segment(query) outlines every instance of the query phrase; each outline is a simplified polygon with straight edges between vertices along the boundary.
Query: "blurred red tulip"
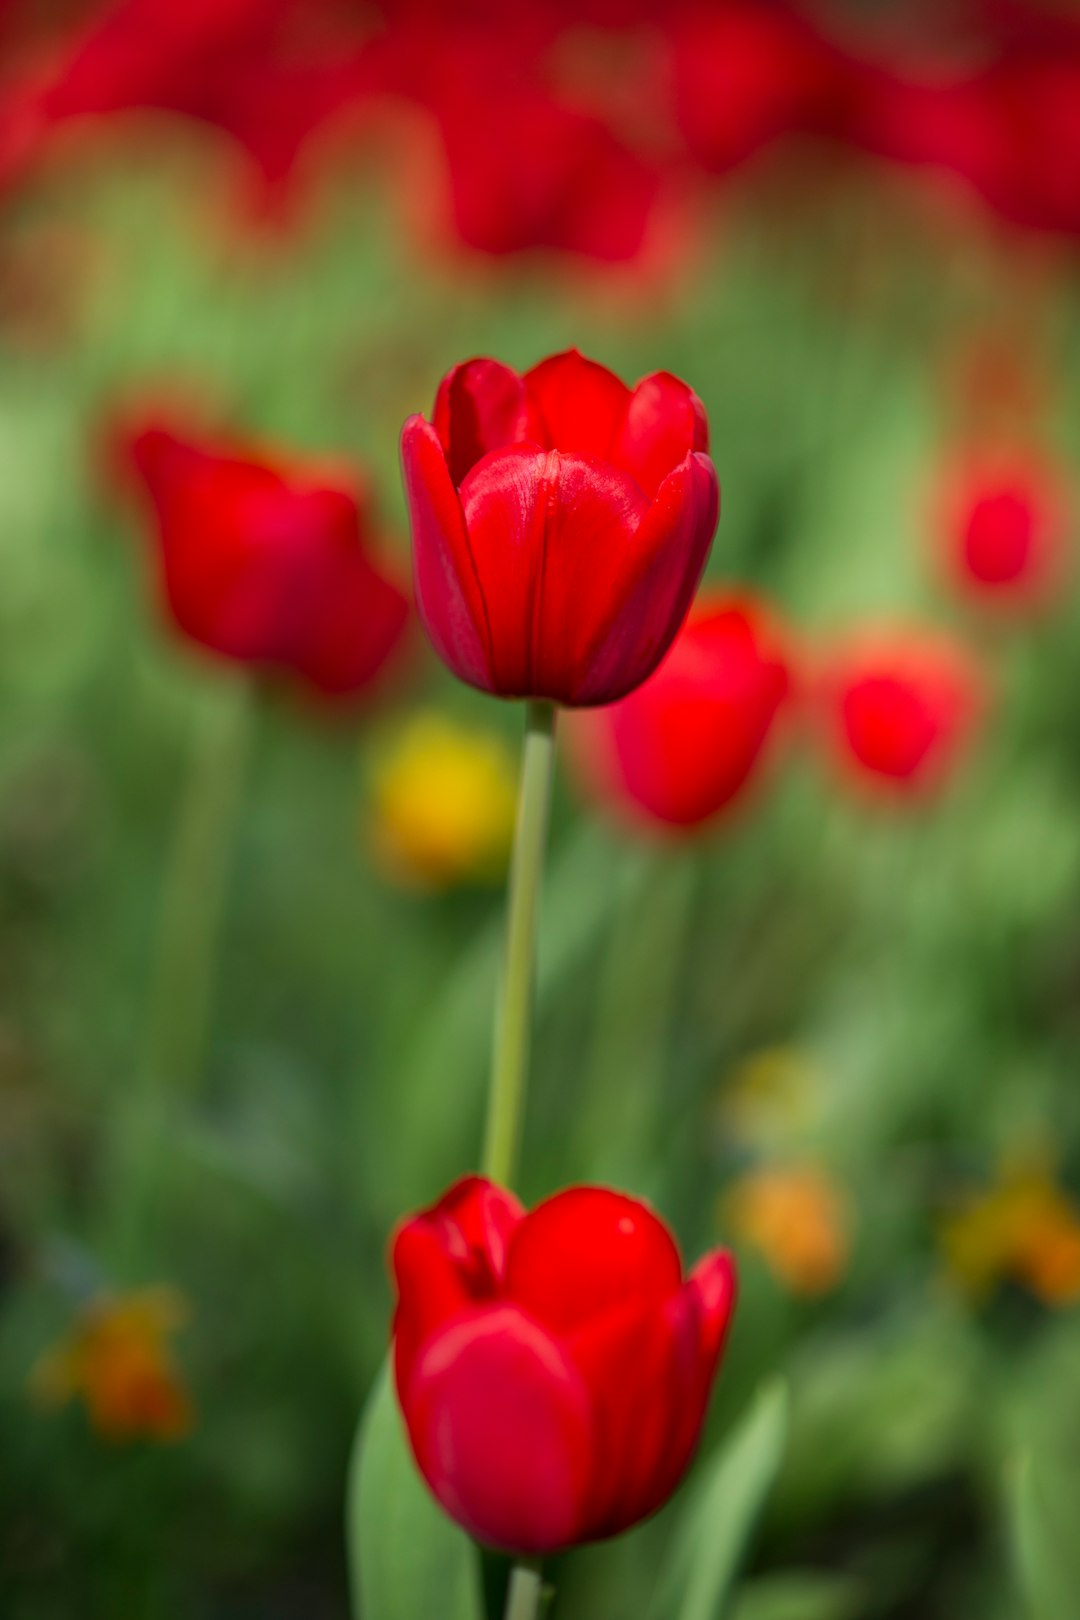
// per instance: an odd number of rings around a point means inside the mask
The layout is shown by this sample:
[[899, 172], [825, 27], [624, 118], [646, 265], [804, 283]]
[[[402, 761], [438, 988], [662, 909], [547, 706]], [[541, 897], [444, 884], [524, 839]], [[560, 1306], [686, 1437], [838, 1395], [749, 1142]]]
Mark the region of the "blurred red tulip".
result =
[[620, 141], [603, 122], [562, 102], [536, 86], [512, 87], [477, 98], [457, 98], [441, 117], [456, 230], [467, 245], [497, 256], [538, 248], [561, 250], [604, 262], [628, 261], [640, 254], [661, 186], [659, 171]]
[[48, 55], [10, 101], [0, 132], [0, 150], [11, 164], [15, 150], [27, 161], [41, 150], [52, 132], [70, 121], [141, 109], [169, 112], [213, 126], [237, 141], [267, 186], [277, 186], [288, 178], [307, 138], [371, 83], [367, 27], [327, 2], [307, 6], [302, 0], [193, 0], [181, 6], [170, 0], [114, 0], [96, 10]]
[[858, 107], [848, 131], [859, 146], [895, 161], [936, 168], [963, 181], [1003, 218], [1031, 228], [1070, 235], [1080, 233], [1080, 28], [1038, 7], [1023, 7], [1024, 27], [995, 38], [992, 31], [980, 41], [990, 60], [975, 67], [945, 59], [906, 69], [867, 64], [856, 76]]
[[426, 110], [439, 132], [452, 227], [466, 245], [496, 256], [546, 248], [611, 263], [636, 259], [642, 251], [662, 186], [658, 166], [622, 140], [597, 109], [566, 95], [548, 70], [548, 55], [567, 22], [547, 6], [525, 6], [487, 20], [454, 21], [412, 5], [393, 7], [394, 25], [381, 43], [382, 84]]
[[689, 7], [673, 24], [674, 93], [679, 124], [694, 156], [709, 169], [721, 172], [741, 163], [781, 136], [793, 133], [831, 132], [844, 120], [849, 79], [847, 59], [794, 6], [769, 0], [733, 0], [722, 5]]
[[265, 670], [290, 673], [329, 697], [357, 695], [375, 679], [401, 642], [408, 615], [407, 596], [374, 563], [365, 548], [370, 519], [347, 480], [328, 480], [321, 469], [265, 460], [229, 446], [195, 442], [153, 423], [130, 435], [130, 463], [144, 485], [156, 514], [162, 583], [171, 615], [184, 634], [224, 657]]
[[615, 811], [674, 830], [692, 830], [711, 820], [739, 796], [758, 768], [767, 741], [791, 686], [788, 664], [780, 634], [764, 608], [753, 599], [716, 594], [701, 597], [665, 659], [649, 680], [621, 702], [574, 717], [569, 729], [572, 756], [587, 787]]
[[433, 1207], [403, 1223], [392, 1250], [398, 1297], [394, 1323], [394, 1359], [398, 1396], [419, 1468], [444, 1509], [479, 1541], [520, 1554], [541, 1554], [619, 1533], [658, 1509], [677, 1486], [693, 1455], [734, 1305], [736, 1276], [730, 1255], [717, 1251], [704, 1258], [684, 1282], [680, 1255], [667, 1228], [645, 1204], [607, 1189], [578, 1187], [561, 1192], [526, 1214], [510, 1194], [476, 1176], [458, 1183]]
[[1036, 455], [996, 453], [970, 457], [950, 472], [942, 497], [939, 530], [947, 550], [949, 571], [960, 586], [983, 601], [1013, 608], [1036, 607], [1060, 576], [1067, 521], [1066, 499], [1061, 484], [1049, 467]]
[[983, 691], [981, 676], [974, 659], [955, 643], [915, 629], [864, 634], [858, 641], [834, 655], [819, 694], [838, 756], [852, 778], [901, 792], [928, 790], [938, 785], [958, 761], [982, 705]]
[[611, 702], [638, 686], [657, 666], [683, 622], [706, 561], [718, 515], [718, 485], [707, 448], [707, 423], [701, 402], [686, 384], [663, 372], [643, 379], [632, 392], [612, 372], [572, 351], [546, 360], [523, 376], [494, 360], [476, 359], [455, 367], [440, 385], [431, 424], [414, 415], [403, 428], [402, 449], [414, 544], [414, 570], [418, 607], [437, 652], [461, 680], [499, 696], [540, 698], [575, 707]]

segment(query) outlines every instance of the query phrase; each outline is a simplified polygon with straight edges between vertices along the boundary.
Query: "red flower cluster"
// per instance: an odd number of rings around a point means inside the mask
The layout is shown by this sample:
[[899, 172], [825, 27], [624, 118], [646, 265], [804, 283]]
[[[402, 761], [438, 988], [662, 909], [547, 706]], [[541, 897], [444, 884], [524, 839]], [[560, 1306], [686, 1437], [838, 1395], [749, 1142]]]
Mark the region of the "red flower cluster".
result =
[[130, 434], [127, 443], [128, 462], [148, 493], [156, 520], [161, 576], [168, 607], [176, 624], [188, 637], [226, 658], [295, 677], [327, 696], [355, 696], [374, 680], [401, 643], [409, 612], [406, 594], [376, 564], [367, 548], [369, 521], [364, 506], [345, 480], [327, 478], [324, 470], [267, 460], [230, 445], [196, 441], [151, 421]]
[[[0, 104], [0, 173], [33, 159], [68, 122], [152, 108], [215, 127], [240, 145], [267, 188], [288, 182], [310, 139], [343, 111], [394, 101], [410, 106], [439, 140], [449, 211], [464, 242], [493, 255], [545, 247], [613, 263], [642, 253], [663, 199], [680, 188], [688, 160], [713, 173], [728, 171], [780, 139], [814, 137], [887, 159], [956, 174], [1009, 220], [1052, 231], [1080, 233], [1080, 22], [1036, 5], [987, 7], [972, 52], [966, 39], [955, 53], [914, 34], [907, 68], [851, 39], [833, 38], [798, 0], [648, 0], [574, 7], [552, 0], [531, 0], [510, 10], [489, 0], [450, 6], [399, 0], [356, 9], [331, 0], [97, 0], [46, 49], [19, 52], [17, 27]], [[644, 59], [625, 96], [627, 50]]]
[[735, 1300], [735, 1271], [728, 1253], [711, 1253], [684, 1280], [679, 1252], [667, 1228], [644, 1204], [607, 1189], [579, 1187], [559, 1193], [526, 1213], [510, 1194], [475, 1176], [453, 1186], [436, 1205], [403, 1223], [394, 1241], [392, 1260], [399, 1294], [394, 1323], [394, 1365], [400, 1402], [419, 1469], [445, 1510], [480, 1541], [520, 1554], [543, 1554], [620, 1532], [661, 1507], [681, 1479], [695, 1450]]
[[462, 681], [500, 696], [542, 698], [574, 707], [610, 703], [640, 684], [664, 656], [687, 613], [705, 564], [718, 516], [718, 484], [707, 450], [707, 423], [701, 402], [686, 384], [663, 372], [646, 377], [632, 391], [607, 369], [573, 351], [546, 360], [522, 376], [494, 360], [476, 359], [455, 367], [440, 384], [431, 423], [416, 415], [403, 428], [402, 452], [413, 533], [416, 601], [435, 648]]

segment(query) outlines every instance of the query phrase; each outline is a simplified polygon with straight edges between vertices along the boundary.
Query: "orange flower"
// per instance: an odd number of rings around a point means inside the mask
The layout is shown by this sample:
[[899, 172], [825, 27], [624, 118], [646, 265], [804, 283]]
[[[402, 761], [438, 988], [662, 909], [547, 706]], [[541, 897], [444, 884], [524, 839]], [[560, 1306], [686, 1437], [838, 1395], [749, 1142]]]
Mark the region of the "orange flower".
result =
[[996, 1186], [970, 1200], [942, 1229], [942, 1245], [952, 1274], [976, 1297], [986, 1297], [1000, 1282], [1008, 1280], [1021, 1284], [1048, 1306], [1063, 1306], [1080, 1300], [1080, 1210], [1057, 1183], [1045, 1161], [1030, 1160], [1005, 1167]]
[[725, 1212], [739, 1238], [759, 1251], [774, 1274], [794, 1294], [809, 1296], [823, 1294], [838, 1286], [847, 1268], [850, 1252], [849, 1217], [843, 1193], [823, 1168], [812, 1164], [767, 1166], [751, 1171], [734, 1183], [724, 1199]]
[[31, 1373], [31, 1392], [44, 1404], [58, 1406], [80, 1397], [85, 1403], [91, 1425], [102, 1438], [117, 1443], [143, 1438], [166, 1442], [179, 1439], [190, 1430], [193, 1415], [190, 1400], [171, 1355], [168, 1340], [186, 1321], [188, 1312], [184, 1298], [172, 1289], [161, 1287], [119, 1296], [103, 1296], [86, 1307], [67, 1335], [45, 1352]]

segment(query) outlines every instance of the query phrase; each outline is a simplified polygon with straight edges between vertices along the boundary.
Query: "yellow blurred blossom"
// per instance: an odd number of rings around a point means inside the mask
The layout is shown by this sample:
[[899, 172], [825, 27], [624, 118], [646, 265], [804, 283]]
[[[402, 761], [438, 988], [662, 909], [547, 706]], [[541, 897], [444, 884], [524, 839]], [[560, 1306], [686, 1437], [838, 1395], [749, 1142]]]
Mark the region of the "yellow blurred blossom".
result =
[[1021, 1284], [1048, 1306], [1065, 1305], [1080, 1300], [1080, 1210], [1058, 1184], [1045, 1160], [1033, 1160], [1004, 1167], [996, 1185], [972, 1199], [942, 1228], [942, 1246], [952, 1274], [976, 1297], [986, 1296], [998, 1283], [1007, 1280]]
[[381, 867], [398, 882], [425, 889], [443, 889], [462, 882], [497, 880], [505, 871], [512, 841], [516, 808], [516, 771], [513, 758], [497, 734], [466, 728], [435, 711], [423, 711], [412, 717], [376, 762], [372, 778], [368, 825], [371, 848]]
[[794, 1294], [811, 1296], [826, 1293], [838, 1285], [846, 1272], [850, 1253], [849, 1219], [846, 1201], [838, 1186], [823, 1168], [812, 1163], [764, 1167], [745, 1174], [730, 1187], [723, 1201], [724, 1212], [739, 1239], [757, 1249], [777, 1278]]
[[184, 1298], [172, 1289], [160, 1287], [127, 1294], [103, 1296], [85, 1308], [68, 1334], [43, 1354], [31, 1373], [31, 1392], [43, 1404], [59, 1406], [77, 1398], [85, 1403], [91, 1425], [105, 1440], [120, 1442], [138, 1439], [169, 1441], [181, 1438], [190, 1428], [193, 1414], [190, 1400], [171, 1355], [168, 1339], [185, 1323], [188, 1313]]
[[734, 1137], [764, 1147], [791, 1140], [810, 1127], [820, 1106], [822, 1078], [813, 1060], [798, 1047], [785, 1045], [764, 1048], [742, 1060], [726, 1080], [719, 1108], [724, 1138]]

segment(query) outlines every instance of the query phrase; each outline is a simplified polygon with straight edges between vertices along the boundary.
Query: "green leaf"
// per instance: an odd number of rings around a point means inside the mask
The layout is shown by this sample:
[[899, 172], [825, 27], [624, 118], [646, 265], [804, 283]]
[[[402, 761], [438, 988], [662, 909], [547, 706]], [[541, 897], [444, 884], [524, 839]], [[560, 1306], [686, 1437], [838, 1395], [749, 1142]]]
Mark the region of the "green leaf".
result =
[[732, 1610], [732, 1620], [854, 1620], [864, 1603], [864, 1593], [859, 1583], [848, 1577], [805, 1571], [765, 1577], [742, 1584]]
[[442, 1513], [419, 1476], [407, 1440], [388, 1365], [384, 1366], [373, 1388], [359, 1425], [350, 1466], [346, 1515], [346, 1535], [354, 1620], [417, 1620], [423, 1616], [439, 1616], [439, 1620], [484, 1620], [478, 1557], [473, 1542]]
[[777, 1381], [760, 1392], [751, 1409], [710, 1462], [682, 1515], [668, 1565], [661, 1577], [649, 1620], [719, 1620], [727, 1612], [732, 1587], [749, 1539], [780, 1466], [788, 1429], [788, 1396], [786, 1386]]
[[1019, 1583], [1032, 1620], [1075, 1620], [1080, 1602], [1080, 1542], [1076, 1530], [1076, 1483], [1074, 1471], [1050, 1468], [1043, 1460], [1027, 1455], [1019, 1462], [1011, 1481], [1012, 1546]]

